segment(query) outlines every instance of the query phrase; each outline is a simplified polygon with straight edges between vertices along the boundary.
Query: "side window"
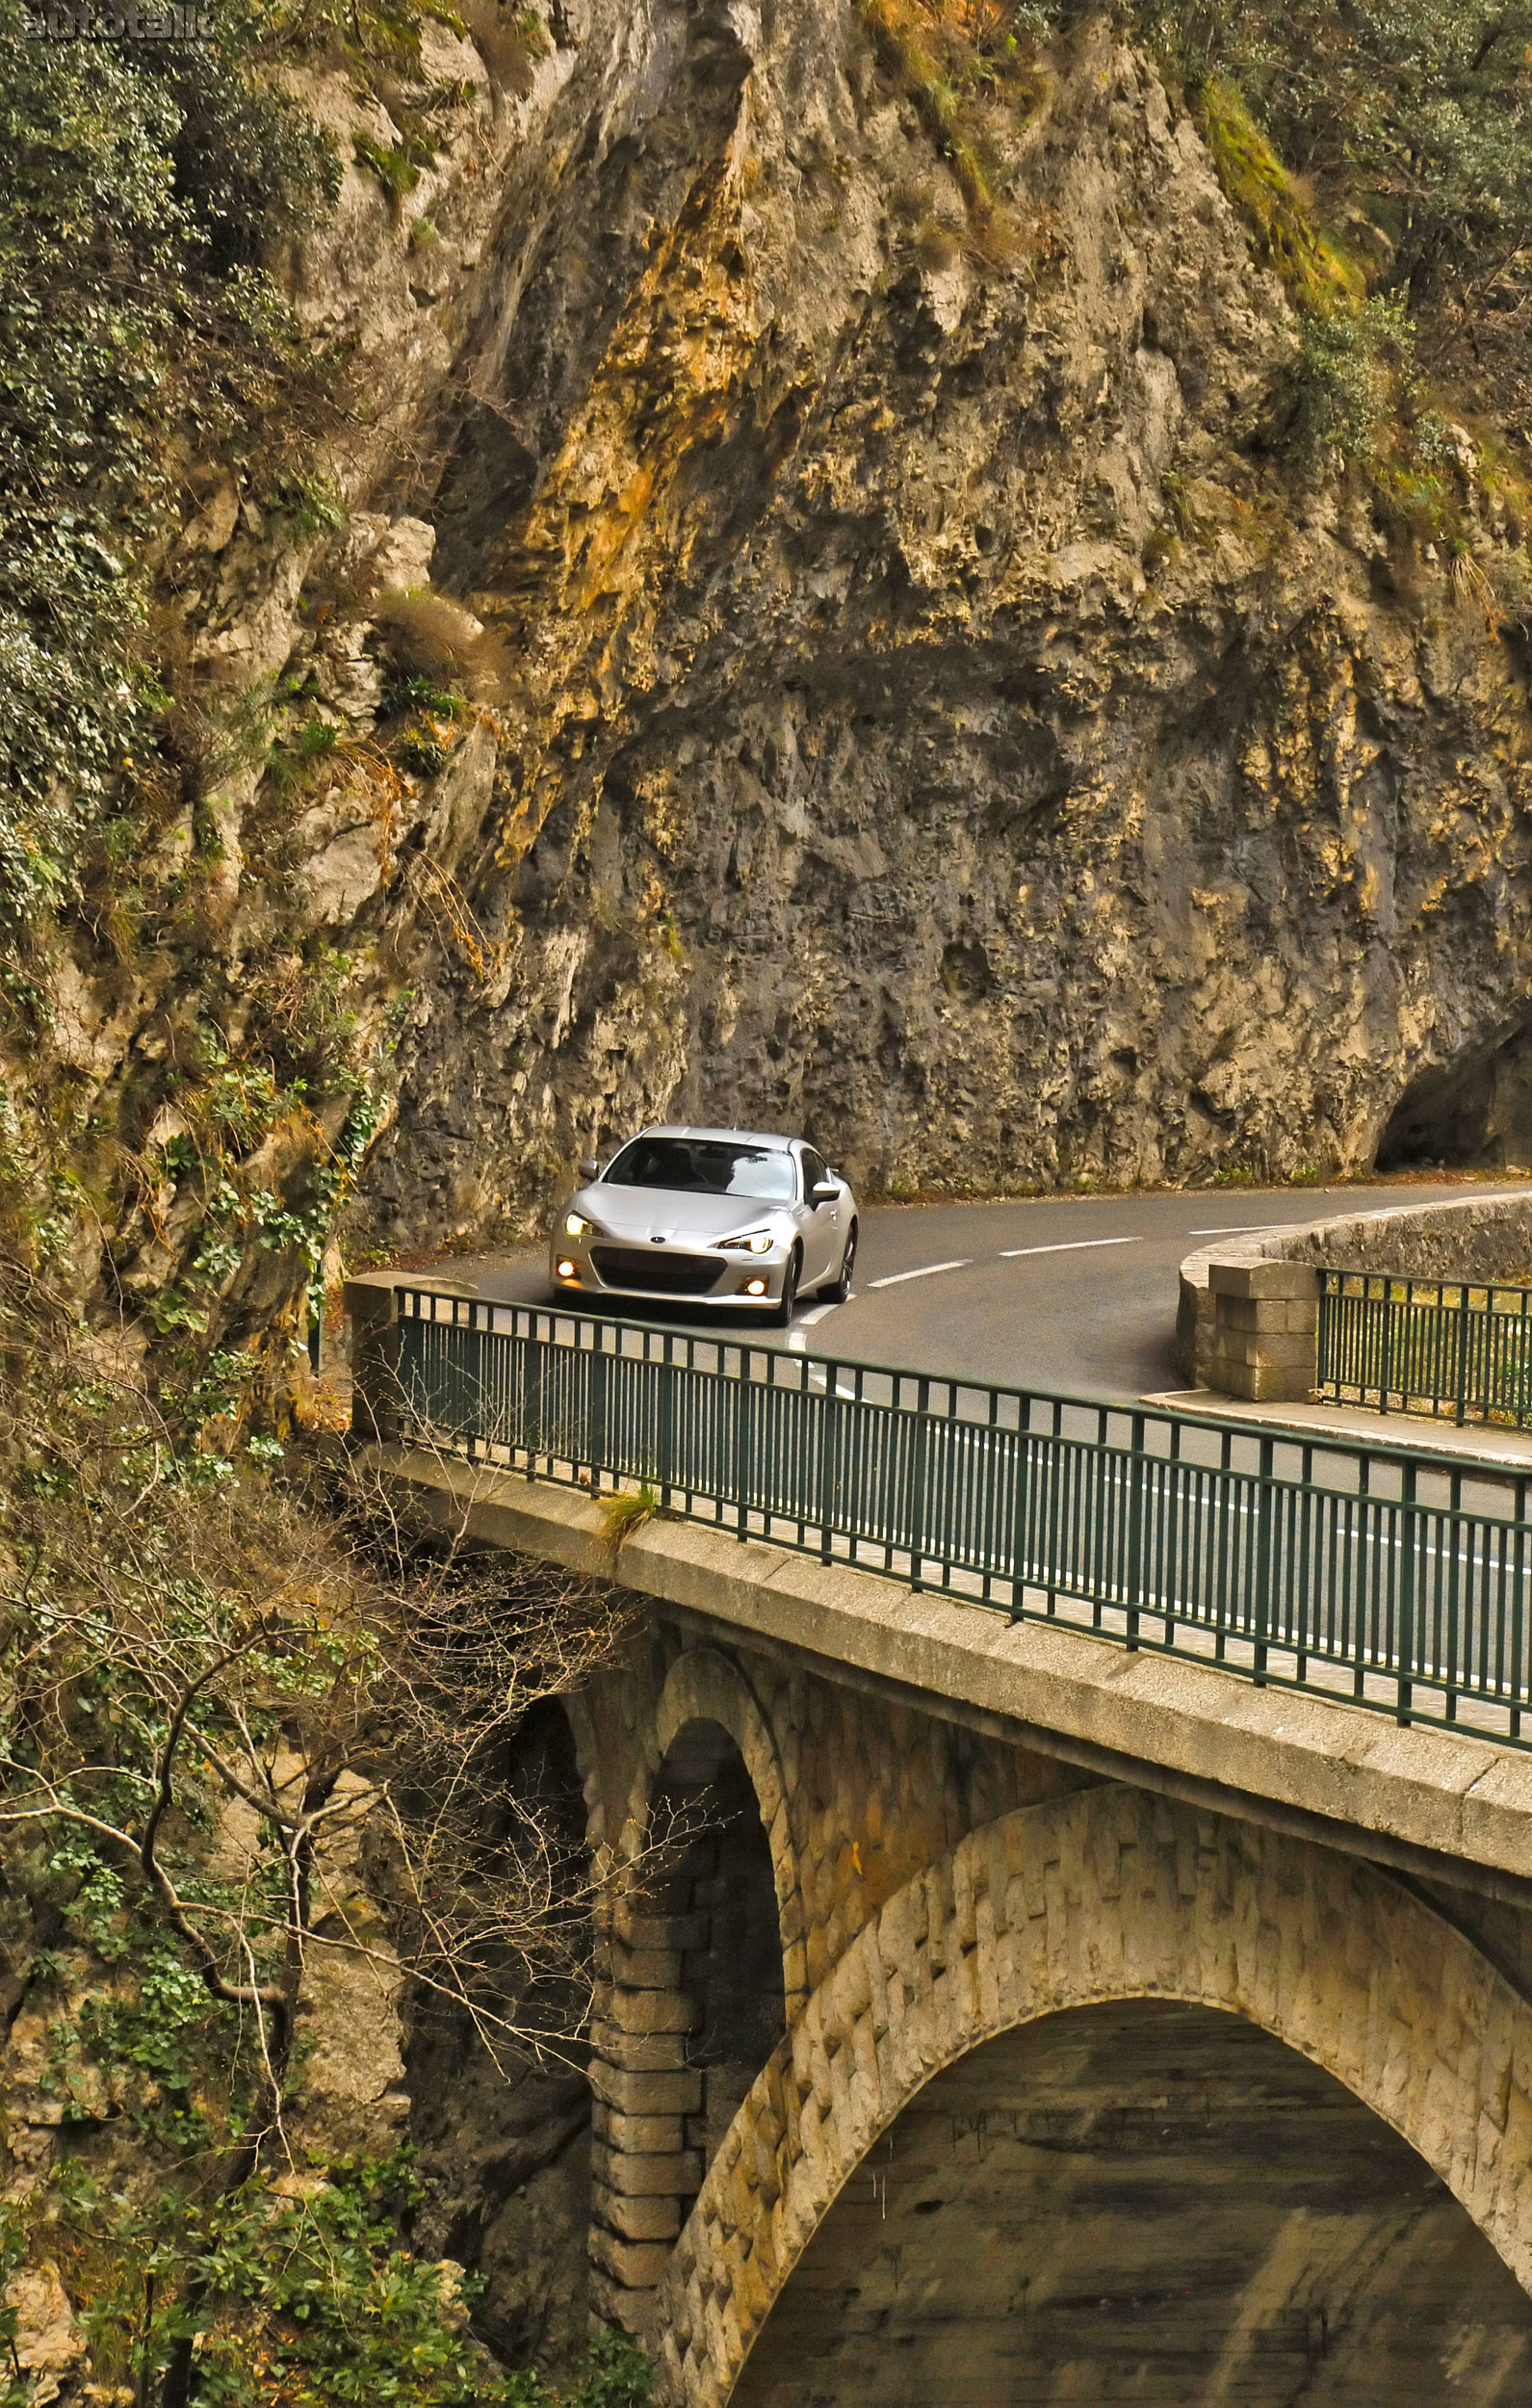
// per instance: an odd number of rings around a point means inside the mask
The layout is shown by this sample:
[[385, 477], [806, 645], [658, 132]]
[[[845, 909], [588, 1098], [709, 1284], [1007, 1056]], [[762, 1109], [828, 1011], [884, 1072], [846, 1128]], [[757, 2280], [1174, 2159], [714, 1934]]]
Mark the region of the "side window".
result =
[[815, 1186], [826, 1180], [828, 1176], [827, 1168], [821, 1157], [811, 1148], [805, 1147], [801, 1156], [803, 1169], [805, 1201], [812, 1201], [812, 1192]]

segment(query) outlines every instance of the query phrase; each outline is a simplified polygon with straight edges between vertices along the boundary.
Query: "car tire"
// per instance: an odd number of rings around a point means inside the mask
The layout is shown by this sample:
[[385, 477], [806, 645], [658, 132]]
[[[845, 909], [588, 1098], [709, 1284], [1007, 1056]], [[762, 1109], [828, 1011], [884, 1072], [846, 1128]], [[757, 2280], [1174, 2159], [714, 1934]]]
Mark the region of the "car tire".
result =
[[820, 1287], [817, 1293], [820, 1298], [842, 1304], [849, 1298], [858, 1237], [857, 1224], [853, 1219], [848, 1234], [840, 1272], [836, 1279]]
[[794, 1247], [785, 1270], [781, 1296], [774, 1316], [776, 1322], [783, 1327], [790, 1327], [797, 1297], [797, 1289], [801, 1259], [798, 1249]]

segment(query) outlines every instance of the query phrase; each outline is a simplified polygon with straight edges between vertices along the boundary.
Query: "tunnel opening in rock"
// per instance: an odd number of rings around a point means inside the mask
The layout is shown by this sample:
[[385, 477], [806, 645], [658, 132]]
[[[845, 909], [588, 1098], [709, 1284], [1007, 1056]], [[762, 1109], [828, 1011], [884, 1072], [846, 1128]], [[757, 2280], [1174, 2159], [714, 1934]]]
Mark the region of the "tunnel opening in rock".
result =
[[1532, 1029], [1522, 1029], [1504, 1041], [1422, 1072], [1407, 1086], [1378, 1142], [1375, 1165], [1383, 1171], [1433, 1166], [1490, 1169], [1532, 1166]]
[[1214, 2009], [1135, 2000], [1074, 2010], [1004, 2033], [935, 2077], [875, 2144], [827, 2213], [771, 2311], [731, 2396], [739, 2408], [1442, 2408], [1524, 2401], [1532, 2377], [1532, 2300], [1426, 2161], [1337, 2081], [1259, 2028]]

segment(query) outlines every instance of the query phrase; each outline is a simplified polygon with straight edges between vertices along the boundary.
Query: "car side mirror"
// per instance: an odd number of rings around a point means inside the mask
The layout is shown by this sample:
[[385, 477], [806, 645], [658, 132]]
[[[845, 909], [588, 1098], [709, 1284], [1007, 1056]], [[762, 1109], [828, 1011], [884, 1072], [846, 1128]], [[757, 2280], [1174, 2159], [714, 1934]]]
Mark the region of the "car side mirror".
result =
[[840, 1192], [838, 1184], [832, 1181], [821, 1181], [815, 1186], [811, 1191], [811, 1199], [816, 1206], [836, 1201]]
[[598, 1175], [600, 1167], [599, 1160], [592, 1156], [581, 1157], [578, 1165], [579, 1172], [583, 1179], [591, 1180]]

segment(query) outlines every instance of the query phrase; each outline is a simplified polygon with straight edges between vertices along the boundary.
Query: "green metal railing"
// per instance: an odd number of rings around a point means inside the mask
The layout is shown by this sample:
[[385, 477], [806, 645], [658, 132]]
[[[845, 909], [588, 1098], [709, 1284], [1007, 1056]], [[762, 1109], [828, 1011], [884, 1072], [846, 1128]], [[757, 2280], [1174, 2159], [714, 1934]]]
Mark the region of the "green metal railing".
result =
[[1532, 1288], [1497, 1284], [1429, 1280], [1324, 1269], [1320, 1272], [1316, 1392], [1334, 1400], [1455, 1420], [1524, 1427], [1532, 1423]]
[[1347, 1698], [1410, 1721], [1465, 1725], [1519, 1746], [1532, 1697], [1532, 1525], [1527, 1518], [1529, 1478], [1438, 1453], [1262, 1431], [1233, 1421], [1016, 1390], [663, 1328], [400, 1287], [396, 1368], [404, 1431], [430, 1445], [591, 1491], [646, 1482], [667, 1511], [991, 1606], [1219, 1664], [1253, 1679]]

